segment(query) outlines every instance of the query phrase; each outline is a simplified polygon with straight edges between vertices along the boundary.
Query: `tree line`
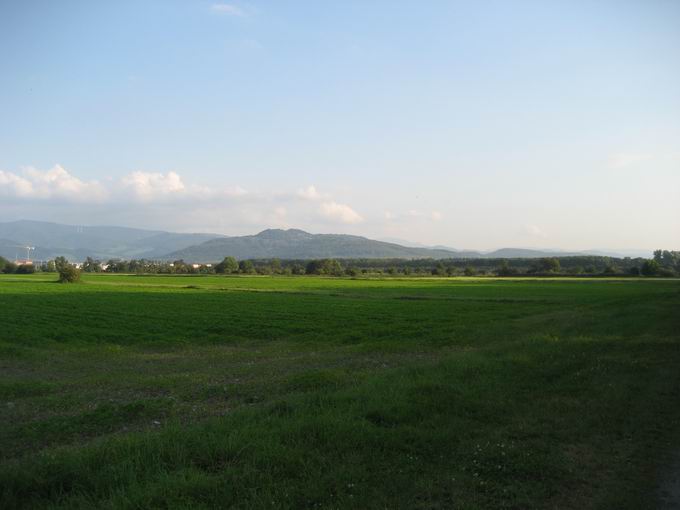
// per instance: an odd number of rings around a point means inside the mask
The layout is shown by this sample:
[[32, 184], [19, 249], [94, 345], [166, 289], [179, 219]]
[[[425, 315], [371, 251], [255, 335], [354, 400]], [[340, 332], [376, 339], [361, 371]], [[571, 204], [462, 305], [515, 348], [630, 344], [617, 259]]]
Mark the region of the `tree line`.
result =
[[[229, 256], [216, 264], [191, 264], [182, 260], [162, 261], [142, 259], [101, 261], [88, 257], [80, 266], [80, 270], [87, 273], [102, 272], [115, 273], [162, 274], [258, 274], [349, 276], [371, 275], [436, 276], [543, 276], [680, 276], [680, 251], [656, 250], [651, 259], [639, 258], [618, 258], [599, 256], [574, 256], [562, 257], [498, 259], [335, 259], [331, 258], [308, 260], [257, 259], [238, 260]], [[5, 273], [58, 272], [71, 265], [63, 257], [32, 266], [18, 265], [0, 257], [0, 271]]]

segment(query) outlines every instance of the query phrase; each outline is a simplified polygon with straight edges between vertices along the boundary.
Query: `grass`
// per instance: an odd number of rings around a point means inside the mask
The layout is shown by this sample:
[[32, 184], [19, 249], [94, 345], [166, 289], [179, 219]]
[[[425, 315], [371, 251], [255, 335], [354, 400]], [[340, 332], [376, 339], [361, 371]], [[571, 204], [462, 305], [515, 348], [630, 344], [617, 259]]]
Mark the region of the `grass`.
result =
[[340, 279], [309, 277], [133, 276], [90, 275], [80, 284], [60, 285], [49, 275], [0, 277], [0, 508], [499, 508], [655, 508], [654, 488], [679, 445], [680, 417], [680, 281], [621, 279]]

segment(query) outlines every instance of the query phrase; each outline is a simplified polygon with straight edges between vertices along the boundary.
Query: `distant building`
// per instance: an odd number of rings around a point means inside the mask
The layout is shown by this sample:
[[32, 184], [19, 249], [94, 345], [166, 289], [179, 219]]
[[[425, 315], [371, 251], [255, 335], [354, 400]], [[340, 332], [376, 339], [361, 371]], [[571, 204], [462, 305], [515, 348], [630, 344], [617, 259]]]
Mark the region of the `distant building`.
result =
[[25, 266], [23, 265], [30, 266], [34, 265], [32, 260], [24, 259], [19, 259], [15, 261], [15, 264], [19, 266]]

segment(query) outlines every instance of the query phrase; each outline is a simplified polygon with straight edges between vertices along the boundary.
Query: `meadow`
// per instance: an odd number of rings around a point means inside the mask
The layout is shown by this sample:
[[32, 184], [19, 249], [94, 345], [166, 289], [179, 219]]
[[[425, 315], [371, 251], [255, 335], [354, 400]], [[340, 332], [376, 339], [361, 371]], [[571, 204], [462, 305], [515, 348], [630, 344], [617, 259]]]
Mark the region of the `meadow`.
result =
[[391, 278], [381, 279], [302, 277], [85, 275], [79, 284], [57, 284], [55, 274], [0, 275], [0, 508], [194, 508], [521, 509], [658, 508], [658, 482], [666, 476], [680, 443], [680, 281], [671, 279]]

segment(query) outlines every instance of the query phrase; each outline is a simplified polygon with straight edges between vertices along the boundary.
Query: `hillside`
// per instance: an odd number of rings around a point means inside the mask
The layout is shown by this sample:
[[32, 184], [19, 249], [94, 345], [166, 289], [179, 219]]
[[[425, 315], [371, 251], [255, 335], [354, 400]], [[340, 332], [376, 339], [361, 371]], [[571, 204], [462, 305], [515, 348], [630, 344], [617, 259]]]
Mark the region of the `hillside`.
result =
[[27, 245], [35, 247], [30, 256], [38, 260], [50, 259], [59, 256], [65, 256], [72, 260], [82, 260], [89, 256], [100, 259], [117, 258], [156, 258], [173, 251], [182, 249], [218, 237], [214, 234], [186, 234], [112, 226], [76, 226], [45, 222], [21, 220], [12, 222], [0, 223], [0, 255], [12, 260], [17, 256], [24, 257], [26, 252], [19, 247]]
[[[378, 241], [355, 235], [329, 234], [313, 234], [297, 229], [267, 229], [255, 235], [228, 237], [215, 234], [191, 233], [179, 233], [114, 226], [79, 226], [24, 220], [0, 223], [0, 255], [11, 260], [25, 257], [25, 251], [20, 247], [28, 245], [36, 248], [31, 251], [31, 259], [48, 260], [60, 255], [74, 261], [83, 261], [87, 256], [102, 260], [114, 258], [128, 259], [183, 260], [194, 262], [215, 262], [232, 255], [238, 259], [312, 259], [316, 258], [369, 259], [386, 258], [403, 259], [426, 258], [442, 259], [519, 258], [534, 258], [551, 256], [598, 255], [602, 252], [567, 252], [513, 248], [504, 248], [490, 252], [459, 250], [442, 246], [427, 246], [404, 242]], [[608, 252], [607, 256], [618, 256]]]
[[296, 229], [285, 230], [269, 229], [255, 235], [214, 239], [201, 244], [173, 252], [163, 258], [170, 259], [183, 259], [195, 262], [216, 262], [227, 256], [232, 256], [238, 259], [261, 259], [270, 258], [293, 259], [335, 258], [448, 258], [460, 256], [456, 251], [406, 247], [387, 242], [372, 240], [361, 236], [330, 234], [312, 234]]

